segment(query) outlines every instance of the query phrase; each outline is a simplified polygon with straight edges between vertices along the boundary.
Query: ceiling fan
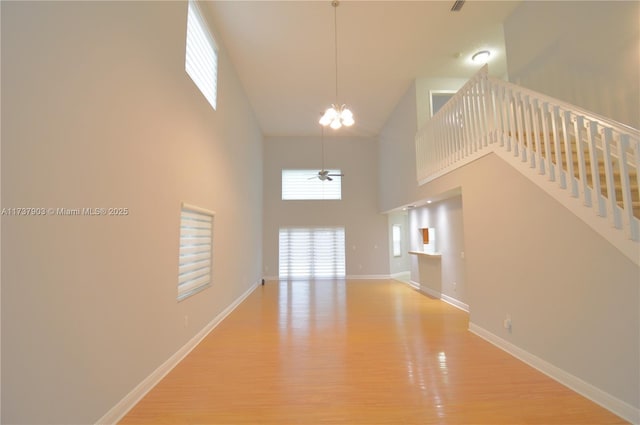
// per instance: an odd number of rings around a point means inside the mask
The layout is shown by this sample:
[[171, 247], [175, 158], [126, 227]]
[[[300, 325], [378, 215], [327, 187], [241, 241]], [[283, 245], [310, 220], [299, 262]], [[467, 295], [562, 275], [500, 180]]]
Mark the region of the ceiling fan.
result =
[[310, 180], [316, 178], [322, 181], [328, 180], [329, 181], [333, 181], [332, 177], [342, 177], [345, 175], [342, 173], [338, 174], [332, 173], [324, 168], [324, 128], [325, 127], [321, 126], [321, 136], [322, 158], [322, 167], [320, 171], [316, 175], [308, 179]]

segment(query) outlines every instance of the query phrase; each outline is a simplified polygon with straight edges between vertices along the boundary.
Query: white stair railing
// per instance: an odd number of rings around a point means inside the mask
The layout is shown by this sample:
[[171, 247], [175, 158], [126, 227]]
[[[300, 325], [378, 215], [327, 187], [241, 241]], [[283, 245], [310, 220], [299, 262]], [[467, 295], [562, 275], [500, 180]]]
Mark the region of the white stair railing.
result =
[[482, 156], [498, 150], [508, 153], [565, 191], [570, 197], [578, 198], [585, 207], [590, 208], [599, 216], [607, 218], [613, 227], [624, 231], [628, 239], [640, 242], [640, 188], [640, 131], [558, 100], [489, 76], [486, 65], [454, 95], [416, 134], [417, 177], [420, 185], [426, 183]]

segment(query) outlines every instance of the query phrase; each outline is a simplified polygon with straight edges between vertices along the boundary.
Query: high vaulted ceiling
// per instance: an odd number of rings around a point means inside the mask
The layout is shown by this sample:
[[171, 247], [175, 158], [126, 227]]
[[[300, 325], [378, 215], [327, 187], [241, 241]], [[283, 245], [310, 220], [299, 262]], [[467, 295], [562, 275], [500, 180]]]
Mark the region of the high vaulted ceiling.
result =
[[[501, 76], [507, 74], [502, 23], [517, 5], [517, 1], [467, 1], [460, 12], [450, 12], [453, 1], [374, 1], [342, 0], [337, 9], [338, 41], [338, 102], [348, 104], [354, 113], [356, 124], [349, 129], [338, 130], [341, 134], [368, 137], [377, 136], [402, 96], [417, 77], [439, 77], [470, 78], [480, 66], [470, 63], [470, 56], [478, 50], [489, 49], [492, 53], [489, 69], [491, 74]], [[334, 25], [334, 9], [328, 1], [207, 1], [205, 13], [209, 15], [232, 61], [266, 136], [317, 136], [320, 132], [318, 121], [322, 113], [335, 100]]]

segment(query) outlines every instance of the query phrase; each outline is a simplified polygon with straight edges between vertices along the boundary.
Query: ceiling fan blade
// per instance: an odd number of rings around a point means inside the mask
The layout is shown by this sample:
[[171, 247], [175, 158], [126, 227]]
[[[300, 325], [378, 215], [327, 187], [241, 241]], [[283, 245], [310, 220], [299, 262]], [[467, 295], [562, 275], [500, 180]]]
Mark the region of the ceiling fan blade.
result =
[[331, 181], [333, 181], [333, 179], [327, 175], [326, 178], [326, 180]]
[[328, 176], [339, 177], [337, 176], [342, 177], [345, 175], [343, 174], [328, 174]]

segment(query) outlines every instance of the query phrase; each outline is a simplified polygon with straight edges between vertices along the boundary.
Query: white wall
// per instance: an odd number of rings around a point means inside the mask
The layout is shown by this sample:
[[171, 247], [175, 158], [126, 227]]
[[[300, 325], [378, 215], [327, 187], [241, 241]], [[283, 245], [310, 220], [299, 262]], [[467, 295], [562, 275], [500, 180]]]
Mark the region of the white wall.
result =
[[[493, 154], [445, 177], [462, 182], [464, 206], [464, 218], [467, 276], [471, 314], [470, 321], [477, 325], [636, 408], [640, 407], [640, 339], [639, 268], [569, 211], [511, 167]], [[513, 330], [510, 334], [501, 326], [508, 313], [512, 316]]]
[[511, 81], [613, 119], [640, 129], [640, 61], [638, 57], [640, 49], [640, 3], [636, 1], [572, 1], [530, 2], [524, 1], [504, 23], [509, 76]]
[[[40, 217], [2, 216], [2, 423], [93, 423], [103, 415], [261, 277], [262, 138], [257, 123], [223, 47], [220, 60], [218, 110], [214, 112], [184, 71], [186, 2], [2, 2], [2, 207], [126, 207], [131, 212], [125, 217], [52, 216]], [[213, 287], [179, 303], [176, 299], [180, 201], [216, 210]]]
[[[410, 210], [409, 219], [409, 228], [412, 250], [422, 251], [422, 238], [419, 228], [431, 228], [435, 229], [436, 250], [442, 257], [436, 258], [412, 255], [411, 264], [411, 280], [465, 304], [467, 304], [466, 273], [465, 262], [461, 255], [465, 250], [464, 241], [463, 205], [462, 196], [458, 195]], [[421, 275], [419, 267], [421, 263], [426, 263], [440, 268], [440, 282], [434, 282]]]
[[417, 185], [414, 140], [417, 129], [416, 112], [416, 91], [414, 83], [402, 97], [381, 131], [378, 140], [378, 166], [379, 172], [378, 207], [380, 211], [388, 212], [405, 204], [412, 203], [416, 198]]
[[278, 277], [278, 231], [281, 226], [298, 225], [341, 225], [345, 226], [346, 248], [346, 276], [362, 276], [389, 275], [387, 216], [378, 213], [377, 185], [378, 175], [376, 164], [378, 163], [376, 141], [369, 139], [326, 136], [325, 141], [325, 169], [341, 169], [345, 175], [342, 179], [342, 201], [281, 201], [281, 170], [285, 168], [312, 169], [317, 170], [321, 169], [321, 138], [266, 138], [264, 146], [264, 239], [263, 243], [264, 259], [264, 275], [271, 277]]

